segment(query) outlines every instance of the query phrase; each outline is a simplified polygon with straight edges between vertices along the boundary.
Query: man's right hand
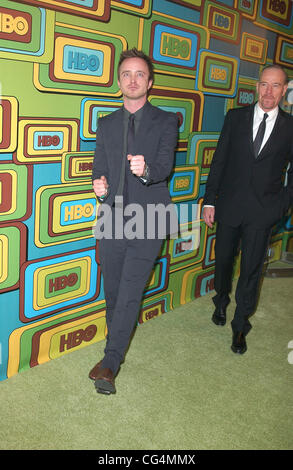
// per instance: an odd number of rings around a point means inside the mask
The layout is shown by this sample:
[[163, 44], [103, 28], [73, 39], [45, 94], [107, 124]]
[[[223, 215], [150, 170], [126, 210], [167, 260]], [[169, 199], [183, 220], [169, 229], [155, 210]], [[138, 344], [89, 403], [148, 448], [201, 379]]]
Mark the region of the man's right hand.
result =
[[213, 226], [215, 215], [215, 207], [206, 206], [203, 210], [203, 218], [205, 222], [208, 227], [212, 228]]
[[101, 197], [106, 195], [107, 194], [109, 185], [108, 186], [107, 180], [105, 176], [101, 176], [101, 178], [93, 180], [93, 189], [97, 197]]

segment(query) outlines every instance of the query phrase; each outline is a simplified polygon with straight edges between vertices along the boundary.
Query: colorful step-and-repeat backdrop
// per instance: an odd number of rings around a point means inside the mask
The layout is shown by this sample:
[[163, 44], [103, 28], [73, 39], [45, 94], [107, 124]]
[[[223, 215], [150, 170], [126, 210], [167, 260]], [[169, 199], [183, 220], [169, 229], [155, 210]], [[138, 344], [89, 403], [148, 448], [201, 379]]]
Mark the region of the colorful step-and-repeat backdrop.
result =
[[[18, 372], [104, 339], [106, 330], [103, 278], [96, 260], [95, 243], [92, 231], [96, 216], [96, 199], [91, 188], [91, 173], [98, 118], [119, 108], [122, 102], [117, 82], [117, 64], [121, 51], [135, 46], [151, 56], [155, 67], [155, 83], [148, 98], [152, 104], [177, 114], [179, 123], [179, 137], [174, 169], [169, 185], [173, 201], [188, 208], [182, 238], [166, 241], [155, 266], [144, 295], [138, 322], [143, 323], [213, 290], [215, 232], [206, 228], [200, 217], [202, 200], [210, 165], [227, 109], [251, 104], [256, 98], [255, 87], [259, 72], [266, 63], [278, 63], [285, 67], [292, 80], [293, 76], [293, 2], [289, 0], [233, 0], [219, 1], [187, 0], [33, 0], [14, 1], [1, 0], [0, 13], [0, 343], [0, 380], [7, 379]], [[271, 259], [278, 259], [282, 250], [293, 250], [293, 220], [288, 216], [274, 231], [271, 246]], [[291, 113], [290, 100], [287, 96], [282, 106]], [[199, 221], [191, 232], [190, 225], [192, 219]]]

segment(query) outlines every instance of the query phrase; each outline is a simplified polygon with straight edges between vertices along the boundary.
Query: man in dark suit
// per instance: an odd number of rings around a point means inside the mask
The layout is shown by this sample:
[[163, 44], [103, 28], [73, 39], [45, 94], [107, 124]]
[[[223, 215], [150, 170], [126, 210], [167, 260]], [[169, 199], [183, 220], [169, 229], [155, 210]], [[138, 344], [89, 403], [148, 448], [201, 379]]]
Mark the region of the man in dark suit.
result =
[[[272, 65], [264, 68], [257, 83], [258, 101], [255, 105], [231, 110], [227, 113], [217, 147], [213, 157], [204, 198], [203, 219], [210, 228], [217, 221], [215, 253], [216, 258], [214, 283], [216, 295], [213, 299], [216, 308], [212, 318], [214, 324], [223, 326], [226, 322], [226, 308], [230, 301], [229, 296], [231, 289], [233, 262], [241, 239], [241, 258], [240, 275], [237, 285], [235, 297], [237, 306], [231, 323], [233, 335], [231, 348], [233, 352], [243, 354], [247, 349], [246, 336], [252, 327], [248, 319], [253, 314], [257, 301], [258, 290], [272, 226], [286, 213], [293, 201], [293, 118], [279, 108], [279, 104], [287, 89], [288, 81], [286, 73], [280, 66]], [[283, 176], [287, 173], [287, 185], [284, 186]]]
[[[144, 290], [166, 233], [158, 227], [157, 213], [148, 210], [152, 206], [160, 204], [164, 208], [172, 204], [167, 185], [167, 179], [172, 169], [178, 131], [178, 121], [175, 113], [169, 113], [151, 105], [146, 98], [153, 82], [153, 68], [150, 58], [135, 48], [121, 53], [118, 69], [118, 84], [123, 95], [124, 106], [119, 110], [99, 119], [92, 176], [94, 191], [101, 205], [96, 232], [98, 241], [99, 256], [104, 282], [104, 288], [106, 303], [106, 321], [108, 331], [104, 358], [89, 372], [89, 377], [94, 380], [97, 391], [106, 394], [115, 393], [115, 377], [123, 360], [132, 333], [136, 323]], [[138, 212], [134, 223], [131, 217], [133, 210]], [[167, 222], [166, 231], [171, 226]]]

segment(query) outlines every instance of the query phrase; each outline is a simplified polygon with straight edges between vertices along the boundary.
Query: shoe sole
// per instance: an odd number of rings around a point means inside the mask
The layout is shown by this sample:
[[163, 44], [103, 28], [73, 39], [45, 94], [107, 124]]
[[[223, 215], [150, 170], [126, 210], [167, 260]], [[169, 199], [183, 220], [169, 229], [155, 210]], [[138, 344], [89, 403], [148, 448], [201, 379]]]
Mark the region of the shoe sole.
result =
[[111, 393], [111, 392], [98, 388], [96, 389], [97, 393], [98, 393], [106, 395], [110, 395]]
[[99, 379], [95, 381], [95, 387], [98, 393], [106, 394], [107, 395], [114, 394], [116, 393], [116, 389], [115, 388], [111, 383], [106, 380], [102, 379]]

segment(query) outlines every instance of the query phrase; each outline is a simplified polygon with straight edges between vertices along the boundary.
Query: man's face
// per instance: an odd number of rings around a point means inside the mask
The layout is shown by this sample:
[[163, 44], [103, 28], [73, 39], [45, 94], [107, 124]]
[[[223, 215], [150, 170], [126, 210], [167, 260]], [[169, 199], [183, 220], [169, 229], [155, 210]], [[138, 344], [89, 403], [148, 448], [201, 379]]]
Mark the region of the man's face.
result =
[[134, 57], [136, 58], [129, 58], [124, 60], [120, 66], [118, 84], [124, 97], [131, 100], [137, 100], [147, 96], [147, 93], [152, 84], [152, 80], [149, 79], [149, 70], [147, 64], [143, 59]]
[[284, 74], [282, 70], [271, 68], [273, 69], [266, 69], [262, 74], [256, 88], [258, 93], [258, 101], [260, 106], [265, 112], [269, 111], [273, 109], [278, 105], [282, 98], [285, 94], [288, 85], [285, 82], [285, 78]]

